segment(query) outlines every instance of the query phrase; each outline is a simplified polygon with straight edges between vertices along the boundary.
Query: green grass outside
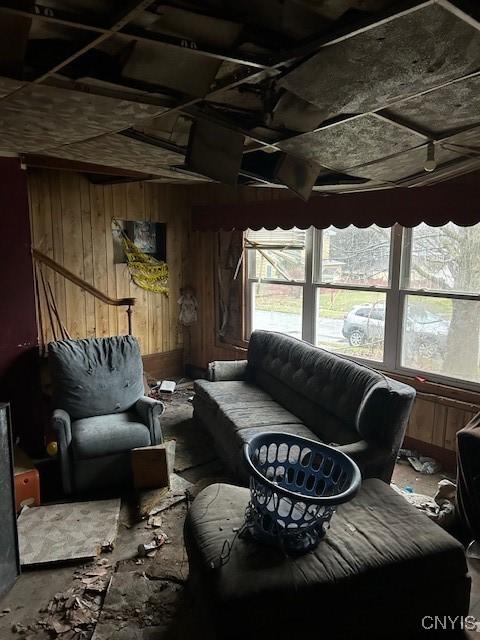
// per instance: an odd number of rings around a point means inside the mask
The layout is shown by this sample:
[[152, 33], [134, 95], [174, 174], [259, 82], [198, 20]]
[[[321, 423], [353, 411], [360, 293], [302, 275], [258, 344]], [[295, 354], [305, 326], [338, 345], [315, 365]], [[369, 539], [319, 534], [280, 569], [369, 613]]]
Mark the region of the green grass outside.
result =
[[[385, 294], [378, 294], [374, 292], [337, 290], [322, 290], [317, 296], [320, 305], [322, 317], [341, 319], [356, 305], [379, 302], [385, 302]], [[264, 311], [273, 311], [300, 315], [302, 311], [302, 297], [280, 295], [276, 293], [270, 294], [262, 288], [256, 298], [256, 309]], [[437, 315], [448, 318], [451, 312], [451, 300], [436, 298], [422, 298], [418, 299], [417, 304]]]

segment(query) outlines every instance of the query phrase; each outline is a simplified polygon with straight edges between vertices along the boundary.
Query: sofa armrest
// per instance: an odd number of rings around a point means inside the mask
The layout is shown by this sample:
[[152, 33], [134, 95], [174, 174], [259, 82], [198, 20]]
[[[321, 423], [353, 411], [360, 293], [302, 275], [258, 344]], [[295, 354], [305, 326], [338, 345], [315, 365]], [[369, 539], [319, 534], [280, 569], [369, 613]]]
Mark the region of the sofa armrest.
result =
[[208, 364], [208, 380], [212, 382], [219, 381], [235, 381], [246, 380], [247, 374], [248, 360], [235, 360], [231, 361], [215, 361]]
[[69, 414], [65, 411], [61, 409], [55, 409], [52, 416], [52, 427], [57, 436], [57, 441], [59, 449], [63, 488], [66, 495], [72, 494], [72, 475], [69, 448], [72, 440], [71, 421]]
[[163, 443], [163, 437], [160, 424], [160, 417], [165, 410], [165, 404], [162, 402], [146, 396], [141, 396], [135, 404], [135, 410], [142, 420], [148, 427], [150, 432], [152, 446], [153, 445]]
[[371, 442], [362, 440], [346, 445], [342, 445], [335, 447], [350, 457], [356, 462], [360, 469], [362, 474], [362, 480], [371, 477], [376, 477], [381, 479], [388, 483], [390, 482], [391, 474], [396, 457], [389, 448], [379, 446]]

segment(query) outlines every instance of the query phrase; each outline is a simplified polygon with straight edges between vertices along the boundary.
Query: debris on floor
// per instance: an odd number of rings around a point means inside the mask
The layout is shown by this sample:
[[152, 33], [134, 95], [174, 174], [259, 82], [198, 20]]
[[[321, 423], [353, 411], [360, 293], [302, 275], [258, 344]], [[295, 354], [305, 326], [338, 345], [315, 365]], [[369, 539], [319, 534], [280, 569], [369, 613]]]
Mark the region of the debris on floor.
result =
[[[145, 637], [158, 637], [162, 634], [171, 628], [172, 620], [176, 614], [183, 591], [182, 586], [170, 581], [149, 578], [143, 573], [135, 572], [118, 572], [114, 575], [104, 603], [101, 615], [92, 640], [127, 640]], [[142, 630], [148, 630], [149, 636], [143, 635]]]
[[82, 561], [95, 558], [104, 550], [111, 550], [117, 537], [120, 508], [120, 499], [87, 502], [69, 503], [37, 507], [23, 510], [18, 519], [18, 530], [21, 566], [30, 566], [73, 561]]
[[152, 528], [160, 528], [162, 525], [162, 517], [159, 515], [150, 515], [147, 522], [147, 526], [151, 527]]
[[442, 527], [447, 529], [453, 524], [455, 517], [456, 491], [456, 485], [448, 479], [443, 479], [438, 484], [437, 492], [434, 497], [415, 493], [411, 487], [406, 487], [402, 490], [396, 485], [392, 483], [391, 485], [394, 490], [401, 495], [411, 504], [423, 512], [431, 519]]
[[156, 530], [151, 541], [147, 543], [142, 543], [138, 545], [138, 556], [143, 557], [147, 556], [150, 557], [154, 557], [158, 549], [166, 543], [168, 542], [168, 537], [164, 531], [160, 530]]
[[62, 593], [58, 593], [39, 611], [40, 615], [35, 624], [26, 626], [19, 623], [13, 622], [12, 631], [28, 638], [36, 638], [41, 631], [45, 631], [50, 636], [54, 638], [58, 636], [63, 640], [88, 640], [91, 636], [99, 617], [105, 595], [112, 576], [113, 566], [105, 559], [100, 559], [94, 564], [85, 566], [75, 572], [72, 586]]
[[158, 489], [142, 492], [139, 499], [139, 503], [138, 507], [140, 519], [145, 519], [158, 514], [176, 504], [187, 499], [187, 492], [193, 485], [189, 482], [176, 474], [172, 473], [170, 477], [170, 490]]
[[438, 461], [431, 457], [419, 455], [416, 451], [408, 449], [400, 449], [398, 455], [398, 460], [406, 459], [417, 472], [427, 475], [432, 475], [441, 471], [442, 467]]

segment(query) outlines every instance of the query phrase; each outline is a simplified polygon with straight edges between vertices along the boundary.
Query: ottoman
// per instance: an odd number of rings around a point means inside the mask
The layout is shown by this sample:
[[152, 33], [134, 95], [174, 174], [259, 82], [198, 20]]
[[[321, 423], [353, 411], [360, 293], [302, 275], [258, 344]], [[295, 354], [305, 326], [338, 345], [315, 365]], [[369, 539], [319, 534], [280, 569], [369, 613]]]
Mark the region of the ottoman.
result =
[[198, 624], [197, 638], [232, 639], [300, 638], [309, 631], [319, 638], [411, 638], [432, 624], [433, 616], [467, 616], [469, 606], [470, 582], [463, 548], [456, 540], [414, 508], [382, 481], [371, 479], [365, 481], [356, 497], [350, 502], [340, 506], [332, 519], [330, 530], [314, 551], [300, 557], [287, 557], [278, 550], [258, 544], [249, 537], [236, 537], [236, 529], [242, 526], [249, 497], [249, 489], [223, 484], [214, 484], [203, 490], [193, 502], [186, 519], [184, 533], [190, 568], [189, 585]]

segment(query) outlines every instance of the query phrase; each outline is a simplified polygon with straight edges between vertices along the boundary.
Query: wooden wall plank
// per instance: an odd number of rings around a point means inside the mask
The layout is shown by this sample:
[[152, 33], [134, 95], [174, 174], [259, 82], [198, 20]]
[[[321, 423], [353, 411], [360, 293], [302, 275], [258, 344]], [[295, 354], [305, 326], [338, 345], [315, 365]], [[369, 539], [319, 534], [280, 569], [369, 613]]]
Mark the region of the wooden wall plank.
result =
[[[138, 286], [130, 279], [129, 285], [130, 291], [130, 295], [136, 298], [134, 328], [134, 332], [140, 343], [142, 353], [148, 353], [149, 346], [148, 333], [148, 313], [147, 309], [148, 301], [148, 296], [153, 294]], [[132, 221], [143, 221], [145, 218], [144, 184], [139, 182], [137, 183], [128, 183], [126, 186], [126, 208], [127, 220]]]
[[[106, 253], [107, 273], [107, 294], [115, 299], [117, 295], [116, 274], [116, 270], [114, 266], [114, 256], [112, 228], [112, 220], [115, 216], [113, 198], [113, 193], [111, 185], [104, 186], [104, 204]], [[108, 305], [109, 332], [112, 336], [118, 334], [118, 313], [117, 308]]]
[[[130, 297], [130, 278], [126, 264], [114, 264], [116, 289], [116, 298]], [[122, 220], [127, 219], [126, 194], [125, 184], [118, 184], [112, 186], [114, 213], [115, 218]], [[126, 335], [128, 332], [128, 319], [124, 307], [117, 308], [117, 317], [118, 331], [119, 335]], [[132, 318], [135, 326], [135, 311]]]
[[[432, 442], [433, 433], [434, 417], [435, 404], [428, 400], [417, 398], [411, 413], [407, 431], [409, 436], [416, 439], [423, 439], [427, 442]], [[418, 438], [421, 434], [422, 438]]]
[[[90, 185], [90, 194], [92, 229], [92, 237], [94, 238], [93, 249], [94, 284], [96, 288], [104, 292], [108, 291], [107, 263], [105, 217], [104, 187], [100, 185]], [[97, 335], [106, 336], [110, 334], [108, 305], [99, 300], [95, 299], [95, 322]]]
[[443, 404], [435, 403], [433, 431], [432, 438], [432, 444], [442, 447], [444, 446], [445, 437], [446, 421], [447, 417], [448, 407]]
[[447, 407], [446, 427], [445, 431], [444, 448], [454, 451], [456, 451], [456, 433], [465, 426], [469, 420], [468, 415], [466, 412], [454, 407]]
[[[49, 185], [49, 191], [51, 207], [51, 215], [53, 246], [53, 259], [61, 264], [64, 264], [64, 254], [63, 231], [60, 214], [62, 209], [61, 196], [61, 185], [59, 175], [53, 172], [46, 172], [41, 182]], [[63, 325], [66, 326], [67, 320], [66, 284], [64, 278], [55, 272], [53, 275], [54, 289], [54, 294], [59, 316]]]
[[[84, 279], [90, 284], [95, 285], [93, 257], [93, 230], [90, 191], [88, 183], [82, 180], [80, 183], [80, 196], [81, 218], [83, 245]], [[89, 295], [85, 295], [86, 337], [96, 337], [96, 332], [95, 299]]]
[[[80, 278], [84, 279], [84, 262], [81, 217], [79, 176], [74, 173], [66, 173], [61, 183], [60, 189], [61, 193], [61, 219], [63, 239], [63, 265]], [[85, 293], [69, 281], [65, 281], [66, 303], [66, 325], [72, 338], [84, 338], [86, 334], [86, 316]]]

